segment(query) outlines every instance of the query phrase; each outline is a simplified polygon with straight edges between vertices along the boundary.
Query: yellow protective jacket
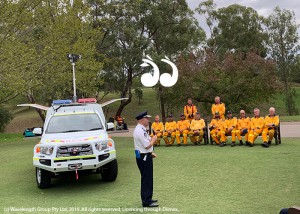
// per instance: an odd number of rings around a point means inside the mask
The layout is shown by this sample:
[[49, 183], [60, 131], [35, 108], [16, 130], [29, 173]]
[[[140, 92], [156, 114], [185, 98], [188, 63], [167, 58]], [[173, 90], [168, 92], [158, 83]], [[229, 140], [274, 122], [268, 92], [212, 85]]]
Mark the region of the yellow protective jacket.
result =
[[212, 114], [214, 119], [215, 115], [215, 112], [219, 112], [219, 113], [222, 119], [223, 117], [224, 119], [225, 109], [225, 105], [224, 103], [221, 103], [217, 104], [213, 104], [211, 108]]
[[275, 115], [276, 116], [271, 116], [267, 115], [266, 117], [265, 115], [264, 123], [264, 127], [266, 128], [270, 127], [267, 125], [275, 124], [275, 126], [278, 126], [279, 124], [279, 116]]
[[254, 130], [257, 129], [263, 129], [264, 125], [264, 118], [262, 117], [252, 117], [251, 120], [250, 125], [250, 129]]
[[238, 124], [237, 122], [238, 129], [246, 129], [244, 128], [250, 129], [250, 122], [251, 122], [249, 117], [244, 117], [246, 118], [239, 118], [238, 120]]
[[177, 122], [177, 127], [178, 131], [179, 129], [184, 130], [188, 130], [190, 126], [190, 122], [187, 120], [181, 120]]
[[230, 127], [237, 128], [237, 118], [235, 117], [230, 118], [232, 119], [227, 118], [225, 121], [227, 128], [232, 128]]
[[[184, 106], [184, 114], [186, 118], [193, 118], [196, 112], [197, 112], [197, 108], [196, 106], [192, 104], [191, 106], [187, 105]], [[192, 115], [192, 117], [189, 116]]]
[[171, 122], [166, 122], [165, 125], [165, 131], [175, 131], [177, 127], [177, 125], [175, 121]]
[[162, 122], [158, 122], [157, 124], [157, 122], [153, 122], [151, 127], [152, 129], [152, 130], [156, 131], [163, 132], [164, 128], [163, 123]]
[[201, 130], [205, 127], [205, 123], [203, 119], [198, 119], [200, 120], [193, 119], [190, 125], [190, 128], [192, 131], [197, 130]]
[[211, 127], [214, 126], [216, 127], [214, 129], [225, 131], [227, 127], [226, 124], [225, 120], [221, 119], [212, 119], [212, 121], [211, 121], [209, 126]]

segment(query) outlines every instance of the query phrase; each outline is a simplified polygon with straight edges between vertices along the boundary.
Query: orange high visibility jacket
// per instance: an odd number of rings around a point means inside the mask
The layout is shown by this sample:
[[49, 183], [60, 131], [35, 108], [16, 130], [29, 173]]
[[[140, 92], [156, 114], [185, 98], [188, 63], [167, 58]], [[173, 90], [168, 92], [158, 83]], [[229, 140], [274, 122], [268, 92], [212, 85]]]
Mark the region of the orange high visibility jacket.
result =
[[199, 120], [194, 119], [191, 121], [190, 128], [192, 131], [197, 130], [201, 130], [205, 127], [205, 123], [203, 119], [199, 119]]
[[197, 108], [196, 106], [192, 104], [191, 106], [187, 105], [185, 105], [184, 110], [184, 114], [186, 118], [194, 118], [195, 113], [197, 112]]
[[266, 117], [265, 115], [264, 123], [265, 121], [264, 126], [266, 128], [270, 127], [267, 125], [275, 124], [275, 126], [278, 126], [279, 124], [279, 116], [275, 115], [276, 116], [271, 116], [267, 115]]
[[175, 131], [177, 127], [177, 125], [175, 121], [171, 122], [166, 122], [165, 125], [165, 131]]
[[221, 119], [212, 119], [212, 121], [210, 123], [210, 127], [215, 126], [214, 130], [215, 129], [221, 130], [225, 131], [227, 127], [225, 120]]
[[262, 117], [252, 117], [251, 120], [250, 124], [250, 128], [253, 130], [256, 129], [262, 129], [264, 126], [264, 118]]
[[219, 112], [221, 118], [222, 117], [223, 119], [225, 112], [225, 105], [224, 103], [221, 103], [217, 104], [213, 104], [211, 108], [212, 114], [214, 119], [215, 115], [215, 112]]
[[238, 124], [237, 122], [238, 129], [246, 129], [244, 128], [250, 129], [250, 122], [251, 122], [249, 117], [244, 117], [246, 118], [239, 118], [238, 120]]
[[227, 118], [225, 121], [227, 128], [232, 128], [230, 127], [237, 128], [237, 118], [235, 117], [230, 118], [232, 119]]
[[179, 129], [184, 130], [188, 130], [190, 126], [190, 122], [187, 120], [181, 120], [177, 122], [177, 127], [178, 131]]
[[152, 130], [156, 131], [160, 131], [161, 133], [164, 129], [164, 127], [162, 122], [158, 122], [157, 124], [157, 122], [153, 122], [151, 127], [152, 129]]

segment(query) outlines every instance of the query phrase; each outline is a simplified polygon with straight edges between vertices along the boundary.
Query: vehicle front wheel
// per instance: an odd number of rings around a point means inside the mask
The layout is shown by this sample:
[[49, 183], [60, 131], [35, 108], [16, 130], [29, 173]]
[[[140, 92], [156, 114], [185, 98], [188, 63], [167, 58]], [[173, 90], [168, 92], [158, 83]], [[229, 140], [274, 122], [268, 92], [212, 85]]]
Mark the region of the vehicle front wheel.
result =
[[51, 172], [45, 170], [37, 167], [36, 170], [36, 178], [37, 186], [41, 189], [49, 188], [51, 185]]
[[106, 164], [102, 167], [101, 174], [103, 180], [105, 181], [112, 182], [110, 181], [115, 181], [117, 177], [118, 171], [118, 166], [117, 161], [116, 159]]

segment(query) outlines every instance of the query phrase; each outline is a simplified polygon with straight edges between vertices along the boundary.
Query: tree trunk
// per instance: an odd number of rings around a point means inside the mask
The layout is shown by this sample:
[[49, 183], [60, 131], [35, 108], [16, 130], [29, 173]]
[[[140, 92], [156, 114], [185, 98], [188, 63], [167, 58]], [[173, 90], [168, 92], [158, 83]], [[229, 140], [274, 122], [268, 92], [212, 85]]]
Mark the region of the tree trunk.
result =
[[131, 88], [132, 88], [133, 71], [132, 67], [129, 67], [128, 72], [127, 80], [125, 85], [121, 93], [121, 98], [126, 98], [128, 93], [128, 99], [126, 100], [122, 100], [120, 105], [117, 111], [116, 116], [121, 116], [121, 114], [125, 106], [127, 105], [131, 102], [132, 98]]
[[163, 89], [161, 85], [159, 85], [159, 90], [158, 88], [159, 94], [160, 108], [162, 117], [162, 121], [164, 122], [166, 121], [165, 108], [165, 104], [163, 94]]
[[[43, 122], [45, 122], [45, 113], [44, 115], [43, 110], [36, 108], [35, 107], [36, 110]], [[29, 101], [31, 104], [35, 104], [36, 103], [34, 98], [32, 94], [33, 93], [27, 93], [27, 97]]]

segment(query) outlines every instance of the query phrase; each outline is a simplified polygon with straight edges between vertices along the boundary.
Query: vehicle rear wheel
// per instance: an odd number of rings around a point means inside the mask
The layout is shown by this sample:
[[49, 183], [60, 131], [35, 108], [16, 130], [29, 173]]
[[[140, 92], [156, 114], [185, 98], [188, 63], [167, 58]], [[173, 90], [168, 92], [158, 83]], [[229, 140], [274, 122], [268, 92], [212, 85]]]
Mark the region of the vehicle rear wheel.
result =
[[36, 178], [37, 186], [41, 189], [49, 188], [51, 185], [51, 172], [45, 170], [37, 167], [36, 170]]
[[116, 159], [106, 164], [102, 167], [101, 174], [103, 180], [105, 181], [112, 182], [110, 181], [115, 181], [117, 177], [118, 171], [118, 166], [117, 161]]

